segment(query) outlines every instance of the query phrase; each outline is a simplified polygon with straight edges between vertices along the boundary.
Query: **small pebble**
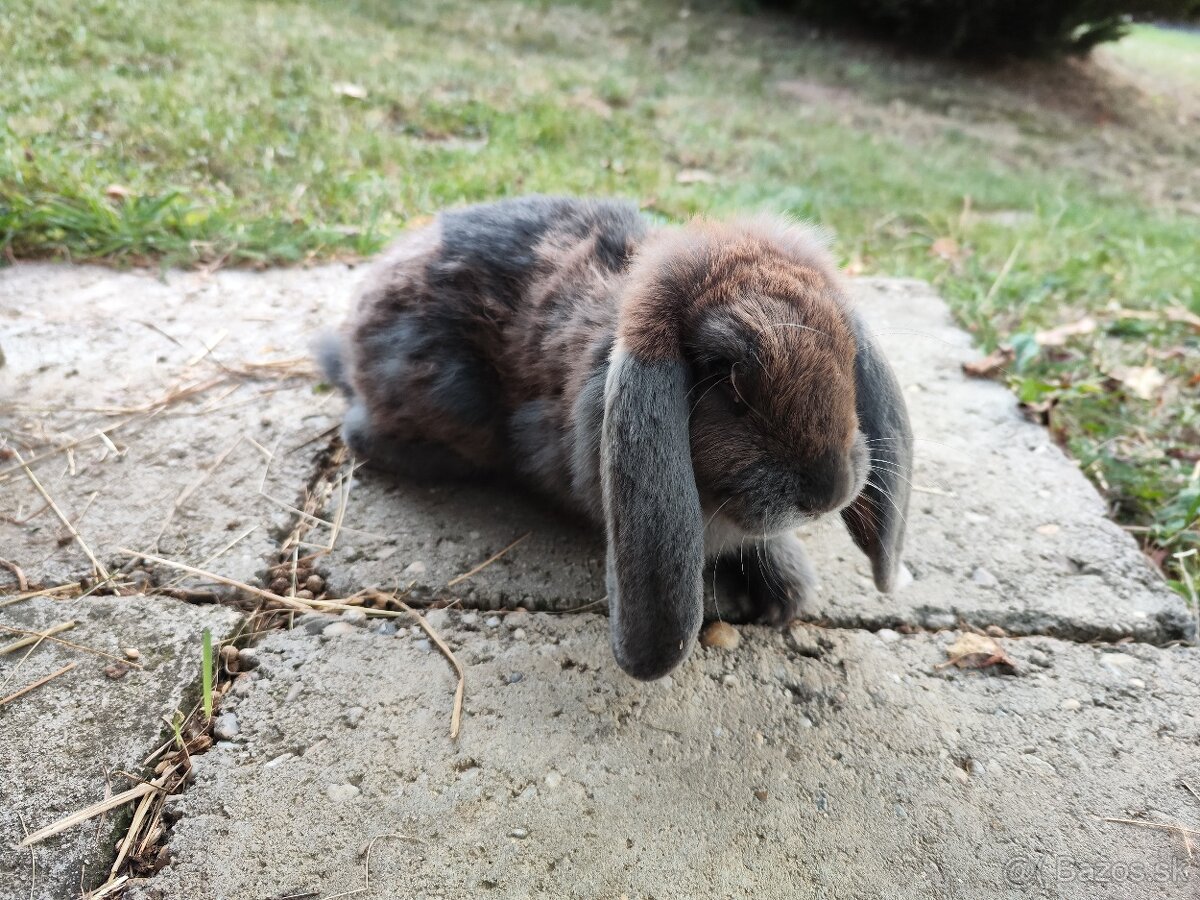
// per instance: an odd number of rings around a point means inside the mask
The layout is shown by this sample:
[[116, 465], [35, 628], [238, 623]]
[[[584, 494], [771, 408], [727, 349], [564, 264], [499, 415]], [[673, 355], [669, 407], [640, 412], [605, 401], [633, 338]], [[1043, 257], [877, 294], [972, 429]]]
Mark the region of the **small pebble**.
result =
[[414, 646], [419, 650], [427, 653], [432, 651], [433, 647], [432, 643], [427, 639], [421, 639], [414, 642]]
[[726, 674], [722, 679], [722, 684], [728, 687], [736, 687], [740, 683], [738, 677], [733, 674]]
[[238, 648], [232, 645], [226, 645], [221, 647], [219, 653], [221, 661], [229, 672], [236, 672], [238, 668], [238, 663], [239, 653]]
[[356, 728], [359, 724], [365, 714], [365, 709], [360, 706], [356, 706], [348, 708], [342, 717], [350, 728]]
[[140, 657], [140, 653], [138, 649], [132, 647], [123, 649], [123, 654], [127, 660], [134, 661], [138, 660]]
[[984, 764], [976, 759], [972, 758], [967, 761], [967, 770], [970, 775], [976, 777], [982, 777], [986, 772]]
[[933, 613], [926, 616], [925, 623], [926, 627], [932, 630], [950, 629], [955, 627], [957, 620], [953, 613], [946, 612], [944, 613]]
[[1064, 699], [1060, 705], [1063, 710], [1072, 711], [1079, 710], [1082, 705], [1078, 699], [1072, 698]]
[[421, 561], [414, 561], [404, 568], [403, 574], [408, 575], [418, 575], [426, 573], [427, 567], [425, 563]]
[[338, 620], [333, 617], [328, 615], [316, 613], [305, 613], [296, 620], [296, 625], [303, 628], [308, 635], [319, 635], [330, 624]]
[[529, 834], [528, 830], [524, 828], [513, 828], [508, 834], [509, 837], [521, 840], [528, 838]]
[[507, 684], [515, 684], [523, 680], [524, 676], [522, 672], [511, 672], [506, 677]]
[[492, 616], [486, 619], [485, 623], [488, 627], [493, 628], [498, 627], [501, 623], [500, 617], [496, 616]]
[[756, 789], [754, 793], [755, 798], [760, 801], [766, 801], [769, 795], [767, 790], [763, 789]]
[[107, 677], [113, 680], [118, 680], [124, 677], [130, 670], [128, 665], [123, 662], [117, 662], [105, 667], [104, 672]]
[[320, 633], [327, 638], [342, 636], [354, 633], [356, 629], [352, 623], [343, 621], [337, 621], [326, 626]]
[[278, 577], [271, 582], [270, 587], [271, 591], [279, 595], [285, 595], [289, 590], [291, 585], [289, 579], [282, 577]]
[[307, 578], [304, 585], [306, 590], [310, 591], [314, 596], [320, 593], [324, 588], [325, 583], [323, 578], [319, 575], [313, 574]]
[[553, 789], [559, 787], [562, 781], [562, 777], [561, 774], [555, 771], [551, 771], [545, 776], [544, 781], [548, 788]]
[[238, 667], [240, 671], [245, 672], [252, 670], [258, 667], [260, 660], [256, 650], [252, 648], [243, 648], [238, 651]]
[[235, 737], [240, 733], [240, 726], [236, 716], [232, 713], [224, 713], [217, 717], [213, 727], [213, 734], [219, 740], [230, 740]]
[[700, 635], [700, 642], [703, 646], [729, 650], [735, 649], [740, 644], [740, 634], [732, 625], [721, 621], [715, 621], [706, 626]]
[[877, 638], [886, 643], [891, 643], [900, 640], [901, 636], [897, 631], [888, 628], [884, 628], [879, 630], [875, 633]]
[[1128, 681], [1129, 686], [1135, 689], [1145, 689], [1147, 683], [1143, 680], [1138, 678], [1130, 678]]
[[398, 627], [394, 622], [385, 620], [376, 627], [376, 632], [381, 635], [386, 636], [392, 636], [397, 635]]
[[986, 588], [993, 588], [999, 585], [998, 579], [989, 571], [985, 568], [981, 567], [977, 567], [972, 574], [971, 579], [977, 585]]
[[1049, 668], [1051, 665], [1050, 657], [1044, 652], [1040, 650], [1034, 650], [1028, 654], [1028, 658], [1031, 664], [1035, 665], [1041, 668]]
[[516, 628], [512, 633], [513, 638], [517, 640], [524, 640], [526, 637], [526, 632], [520, 628]]
[[336, 802], [343, 802], [355, 799], [360, 795], [360, 789], [352, 784], [335, 784], [329, 786], [326, 790], [328, 796]]
[[305, 589], [296, 592], [296, 599], [311, 600], [315, 598], [313, 592]]
[[965, 770], [955, 765], [954, 770], [954, 777], [959, 783], [965, 785], [969, 783], [969, 775]]
[[341, 616], [342, 621], [357, 624], [361, 624], [367, 621], [367, 614], [363, 609], [353, 608], [344, 611]]

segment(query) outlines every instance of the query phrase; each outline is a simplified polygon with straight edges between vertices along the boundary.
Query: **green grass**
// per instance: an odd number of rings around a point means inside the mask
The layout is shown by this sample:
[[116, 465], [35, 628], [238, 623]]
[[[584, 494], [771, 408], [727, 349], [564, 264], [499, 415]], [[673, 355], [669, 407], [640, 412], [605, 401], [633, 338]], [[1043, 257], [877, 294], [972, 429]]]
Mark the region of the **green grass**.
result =
[[211, 631], [205, 627], [202, 633], [202, 644], [201, 701], [205, 722], [212, 718], [214, 706], [214, 700], [213, 685], [215, 672], [213, 648]]
[[1171, 30], [1147, 25], [1137, 25], [1132, 28], [1128, 37], [1118, 43], [1112, 50], [1118, 57], [1148, 69], [1168, 80], [1194, 87], [1200, 87], [1200, 31]]
[[[1175, 304], [1200, 315], [1200, 119], [1122, 75], [1127, 64], [1176, 83], [1196, 70], [1195, 37], [1141, 27], [1094, 63], [975, 73], [809, 33], [789, 20], [685, 10], [681, 3], [386, 0], [249, 2], [214, 0], [200, 8], [151, 0], [11, 0], [0, 16], [7, 88], [0, 95], [0, 243], [11, 258], [49, 256], [163, 264], [265, 264], [371, 253], [400, 228], [447, 205], [535, 191], [622, 195], [667, 219], [762, 206], [820, 221], [836, 230], [844, 259], [854, 270], [932, 279], [985, 350], [1003, 342], [1022, 347], [1012, 381], [1025, 400], [1053, 404], [1051, 426], [1111, 501], [1113, 509], [1179, 577], [1169, 554], [1200, 546], [1194, 449], [1200, 445], [1200, 388], [1187, 382], [1200, 368], [1200, 335], [1183, 322], [1121, 318], [1111, 308], [1153, 311]], [[1102, 327], [1060, 348], [1038, 348], [1030, 335], [1087, 314], [1098, 315]], [[1155, 366], [1168, 380], [1158, 399], [1140, 400], [1111, 376], [1130, 366]], [[959, 248], [946, 259], [930, 250], [945, 237]], [[684, 169], [703, 169], [712, 180], [683, 183]]]

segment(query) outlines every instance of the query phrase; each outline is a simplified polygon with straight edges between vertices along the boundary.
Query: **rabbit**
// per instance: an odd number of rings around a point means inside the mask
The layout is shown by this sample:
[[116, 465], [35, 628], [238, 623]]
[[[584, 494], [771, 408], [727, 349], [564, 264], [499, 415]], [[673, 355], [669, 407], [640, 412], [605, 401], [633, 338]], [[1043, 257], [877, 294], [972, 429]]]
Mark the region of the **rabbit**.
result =
[[851, 305], [820, 232], [770, 215], [654, 228], [633, 205], [622, 201], [529, 196], [452, 210], [401, 237], [374, 265], [345, 324], [320, 351], [325, 370], [350, 398], [342, 436], [355, 455], [380, 467], [423, 477], [457, 477], [490, 472], [516, 474], [604, 527], [612, 651], [621, 669], [645, 681], [664, 677], [688, 656], [702, 623], [705, 560], [744, 570], [744, 605], [735, 618], [782, 625], [794, 620], [815, 588], [815, 574], [794, 529], [817, 516], [837, 512], [870, 562], [876, 588], [892, 591], [900, 574], [910, 488], [913, 442], [903, 395], [887, 362]]

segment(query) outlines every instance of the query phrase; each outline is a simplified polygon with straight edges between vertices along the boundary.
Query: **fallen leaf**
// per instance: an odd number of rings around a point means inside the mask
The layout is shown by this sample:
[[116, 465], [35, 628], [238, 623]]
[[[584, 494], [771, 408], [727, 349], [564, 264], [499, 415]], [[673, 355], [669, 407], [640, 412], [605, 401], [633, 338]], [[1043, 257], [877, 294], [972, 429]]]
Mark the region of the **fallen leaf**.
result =
[[334, 93], [351, 99], [362, 100], [368, 96], [368, 92], [366, 88], [357, 84], [346, 82], [338, 82], [331, 85]]
[[1036, 332], [1035, 339], [1039, 345], [1046, 347], [1058, 347], [1064, 345], [1070, 337], [1087, 335], [1096, 331], [1098, 324], [1096, 320], [1088, 315], [1077, 321], [1060, 325], [1055, 328]]
[[132, 191], [127, 187], [117, 184], [111, 184], [105, 188], [105, 195], [109, 200], [118, 201], [123, 201], [132, 196]]
[[1153, 400], [1159, 395], [1167, 380], [1166, 376], [1152, 365], [1119, 369], [1112, 374], [1135, 396], [1144, 400]]
[[1048, 428], [1051, 424], [1053, 410], [1058, 405], [1058, 399], [1053, 397], [1044, 400], [1019, 403], [1020, 409], [1027, 419]]
[[1016, 665], [994, 637], [968, 632], [960, 636], [947, 650], [948, 660], [936, 667], [941, 668], [951, 665], [961, 668], [975, 668], [980, 669], [995, 667], [1006, 674], [1016, 674]]
[[1013, 362], [1015, 354], [1011, 347], [1001, 346], [984, 358], [962, 364], [962, 370], [968, 377], [983, 378], [992, 378], [999, 374], [1003, 373], [1007, 366]]
[[712, 183], [716, 181], [716, 176], [711, 172], [701, 169], [684, 169], [679, 172], [676, 177], [677, 183], [682, 184], [707, 183]]

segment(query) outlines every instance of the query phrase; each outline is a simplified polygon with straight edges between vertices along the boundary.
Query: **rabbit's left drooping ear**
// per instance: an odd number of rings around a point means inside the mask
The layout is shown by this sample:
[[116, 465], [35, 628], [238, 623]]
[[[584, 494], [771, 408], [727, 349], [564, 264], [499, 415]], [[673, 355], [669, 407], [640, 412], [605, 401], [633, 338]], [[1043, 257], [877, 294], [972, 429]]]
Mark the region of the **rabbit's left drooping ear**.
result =
[[689, 368], [682, 358], [647, 359], [617, 341], [609, 366], [601, 444], [601, 481], [608, 542], [607, 579], [612, 647], [617, 662], [626, 673], [645, 681], [665, 676], [686, 657], [702, 623], [703, 534], [702, 515], [690, 451], [687, 393], [692, 383]]
[[852, 312], [851, 316], [857, 347], [855, 362], [856, 402], [859, 427], [866, 439], [870, 462], [867, 484], [859, 495], [841, 514], [855, 542], [870, 558], [875, 586], [886, 593], [896, 587], [900, 568], [911, 488], [913, 440], [903, 393], [891, 368], [860, 318]]

